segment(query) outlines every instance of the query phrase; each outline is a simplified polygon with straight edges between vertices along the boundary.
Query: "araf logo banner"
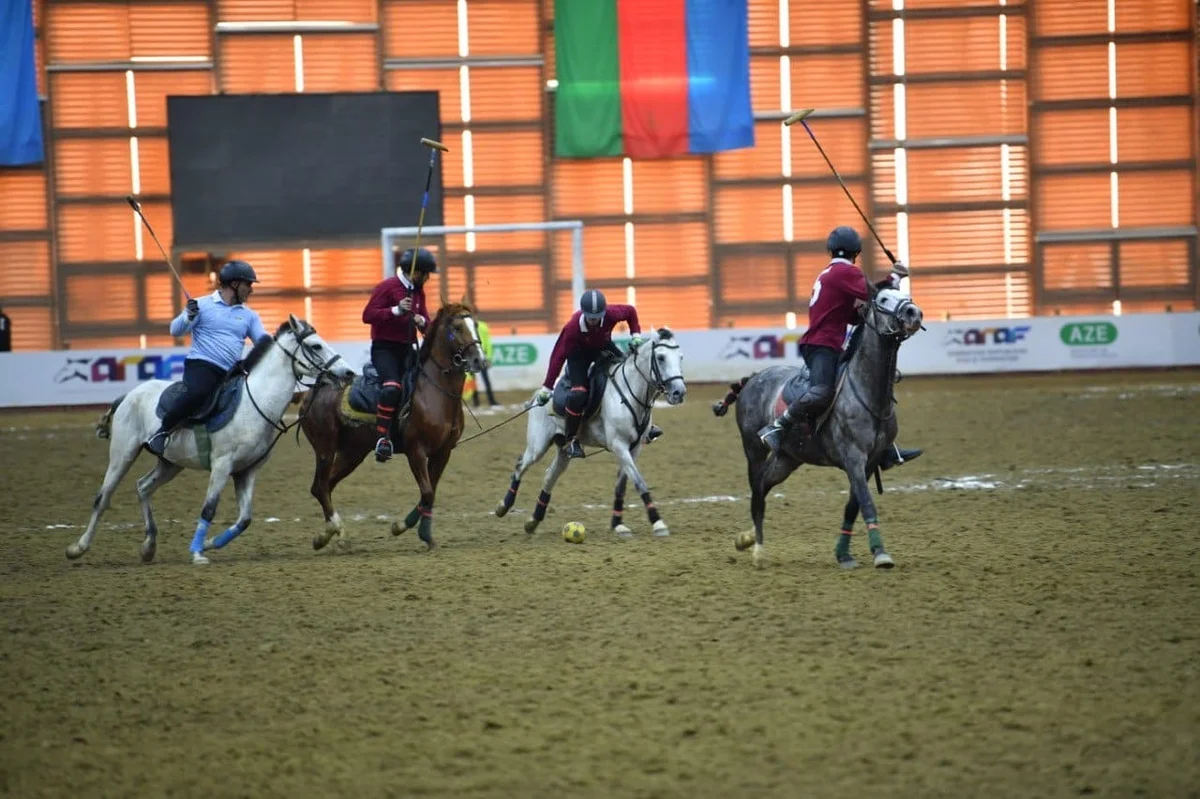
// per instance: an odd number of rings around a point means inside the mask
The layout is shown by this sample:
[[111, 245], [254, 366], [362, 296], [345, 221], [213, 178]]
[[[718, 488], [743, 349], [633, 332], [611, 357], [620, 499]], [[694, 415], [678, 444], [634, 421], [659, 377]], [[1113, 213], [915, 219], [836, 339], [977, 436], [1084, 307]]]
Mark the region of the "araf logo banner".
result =
[[156, 379], [173, 380], [183, 375], [185, 355], [150, 355], [108, 356], [90, 358], [68, 358], [55, 376], [54, 383], [87, 382], [92, 383], [138, 381]]
[[780, 335], [770, 334], [733, 336], [728, 339], [719, 356], [723, 360], [742, 358], [757, 360], [786, 358], [790, 356], [798, 359], [802, 358], [799, 343], [802, 332]]
[[1029, 325], [1007, 327], [971, 328], [955, 328], [947, 331], [945, 339], [945, 346], [1002, 345], [1014, 345], [1024, 340], [1031, 329]]

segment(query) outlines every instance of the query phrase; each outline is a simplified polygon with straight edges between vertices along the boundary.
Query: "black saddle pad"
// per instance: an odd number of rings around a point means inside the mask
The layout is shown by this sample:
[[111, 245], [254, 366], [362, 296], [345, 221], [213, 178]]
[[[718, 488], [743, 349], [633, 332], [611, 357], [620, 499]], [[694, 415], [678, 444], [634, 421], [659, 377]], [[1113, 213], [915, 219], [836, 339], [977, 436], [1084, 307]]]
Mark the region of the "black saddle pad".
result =
[[[210, 397], [202, 408], [191, 415], [186, 422], [189, 426], [203, 424], [211, 432], [216, 432], [225, 426], [232, 418], [239, 407], [245, 381], [244, 374], [238, 374], [224, 382], [218, 390]], [[183, 398], [186, 389], [183, 382], [179, 381], [169, 386], [160, 396], [156, 409], [156, 414], [160, 419]]]
[[[798, 373], [787, 382], [782, 388], [781, 399], [785, 406], [789, 405], [804, 394], [809, 386], [810, 373], [807, 366], [803, 366]], [[838, 367], [835, 385], [839, 381], [848, 364], [847, 362], [841, 362]]]
[[[375, 414], [379, 394], [382, 389], [382, 384], [377, 371], [373, 365], [367, 364], [363, 366], [362, 374], [355, 377], [350, 388], [348, 401], [351, 408], [362, 413]], [[406, 371], [401, 380], [401, 396], [398, 407], [403, 408], [411, 397], [416, 375], [416, 368]]]
[[[591, 365], [589, 369], [588, 396], [584, 414], [584, 420], [591, 418], [599, 408], [608, 380], [608, 373], [609, 361], [601, 359]], [[552, 408], [555, 415], [566, 416], [567, 399], [571, 389], [567, 376], [563, 374], [556, 383], [552, 399]]]

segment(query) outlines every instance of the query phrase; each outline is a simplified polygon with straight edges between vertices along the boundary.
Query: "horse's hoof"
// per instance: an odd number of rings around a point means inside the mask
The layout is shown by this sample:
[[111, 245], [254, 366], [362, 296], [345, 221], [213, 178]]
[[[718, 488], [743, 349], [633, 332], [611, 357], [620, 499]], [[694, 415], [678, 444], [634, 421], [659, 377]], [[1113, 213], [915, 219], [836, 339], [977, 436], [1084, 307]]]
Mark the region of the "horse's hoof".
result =
[[890, 569], [896, 565], [890, 555], [885, 550], [879, 550], [874, 555], [874, 564], [875, 568]]
[[150, 540], [144, 542], [141, 548], [141, 559], [143, 563], [148, 564], [152, 562], [156, 555], [156, 541]]
[[398, 536], [407, 531], [409, 528], [403, 526], [398, 522], [394, 521], [391, 526], [391, 532], [393, 536]]
[[531, 534], [535, 532], [535, 531], [539, 525], [539, 520], [531, 518], [524, 523], [524, 529], [527, 534]]
[[761, 569], [765, 567], [766, 563], [765, 548], [756, 542], [753, 546], [752, 555], [753, 564], [757, 569]]
[[614, 527], [613, 531], [618, 537], [625, 538], [633, 538], [633, 532], [631, 528], [622, 523]]
[[669, 537], [670, 533], [668, 525], [661, 519], [653, 523], [653, 535], [656, 537]]
[[191, 556], [191, 562], [195, 565], [206, 565], [210, 563], [209, 559], [199, 552], [193, 552]]
[[497, 505], [497, 506], [494, 512], [497, 517], [503, 517], [509, 512], [509, 507], [502, 503]]
[[738, 533], [735, 537], [734, 545], [737, 551], [744, 551], [753, 546], [756, 542], [756, 536], [754, 530], [749, 530]]
[[66, 557], [71, 560], [79, 559], [87, 550], [79, 546], [80, 545], [76, 542], [69, 545], [66, 549]]
[[840, 568], [848, 570], [854, 569], [858, 567], [858, 562], [852, 555], [841, 555], [837, 557], [837, 562]]
[[322, 534], [317, 534], [313, 536], [312, 543], [313, 548], [316, 552], [322, 549], [327, 545], [329, 539]]

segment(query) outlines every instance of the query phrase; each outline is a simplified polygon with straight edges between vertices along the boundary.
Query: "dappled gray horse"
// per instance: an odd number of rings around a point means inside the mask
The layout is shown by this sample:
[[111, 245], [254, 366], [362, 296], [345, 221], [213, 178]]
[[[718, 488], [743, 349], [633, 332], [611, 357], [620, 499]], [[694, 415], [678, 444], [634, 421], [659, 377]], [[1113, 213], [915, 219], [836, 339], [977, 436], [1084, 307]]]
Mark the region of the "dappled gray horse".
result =
[[879, 290], [862, 309], [863, 330], [859, 344], [839, 373], [835, 398], [816, 425], [814, 433], [807, 437], [800, 424], [790, 427], [778, 453], [772, 453], [756, 432], [782, 413], [789, 401], [807, 388], [808, 368], [775, 366], [735, 382], [726, 398], [713, 406], [714, 414], [723, 416], [731, 403], [737, 402], [737, 421], [748, 466], [753, 532], [739, 533], [734, 544], [740, 551], [752, 547], [755, 565], [763, 565], [763, 526], [766, 494], [803, 464], [838, 467], [847, 473], [850, 483], [850, 494], [835, 552], [838, 563], [845, 569], [858, 566], [849, 549], [852, 531], [860, 510], [868, 529], [870, 547], [876, 567], [889, 568], [895, 564], [885, 549], [867, 479], [898, 432], [892, 389], [900, 344], [920, 329], [923, 315], [919, 307], [897, 290]]

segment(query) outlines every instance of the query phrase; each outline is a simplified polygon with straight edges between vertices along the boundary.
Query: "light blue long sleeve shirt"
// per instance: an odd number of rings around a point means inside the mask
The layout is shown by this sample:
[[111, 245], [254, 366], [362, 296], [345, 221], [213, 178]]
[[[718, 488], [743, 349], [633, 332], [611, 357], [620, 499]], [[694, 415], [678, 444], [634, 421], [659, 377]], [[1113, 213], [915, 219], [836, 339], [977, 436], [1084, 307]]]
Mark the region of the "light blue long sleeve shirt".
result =
[[192, 333], [192, 344], [186, 358], [206, 361], [228, 371], [243, 356], [245, 340], [248, 336], [254, 343], [266, 333], [258, 313], [244, 305], [226, 305], [218, 291], [209, 296], [198, 298], [199, 313], [194, 320], [188, 321], [186, 309], [170, 323], [169, 333], [177, 338], [187, 333]]

